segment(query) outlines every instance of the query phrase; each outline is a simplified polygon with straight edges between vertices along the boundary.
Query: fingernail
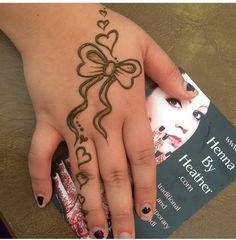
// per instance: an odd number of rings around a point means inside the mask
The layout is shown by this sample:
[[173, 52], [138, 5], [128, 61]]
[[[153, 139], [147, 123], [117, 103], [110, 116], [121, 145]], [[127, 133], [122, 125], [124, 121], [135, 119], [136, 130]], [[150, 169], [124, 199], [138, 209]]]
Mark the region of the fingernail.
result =
[[37, 199], [38, 207], [43, 208], [45, 206], [44, 201], [44, 197], [41, 195], [37, 195]]
[[170, 135], [166, 134], [162, 137], [162, 140], [166, 140], [169, 136]]
[[123, 232], [119, 234], [118, 238], [121, 239], [130, 239], [131, 237], [131, 235], [130, 234], [126, 232]]
[[141, 211], [141, 219], [145, 221], [147, 221], [151, 219], [153, 214], [152, 212], [152, 208], [151, 205], [146, 203], [146, 205], [145, 203]]
[[185, 91], [186, 91], [194, 95], [194, 96], [198, 95], [198, 91], [196, 90], [194, 86], [186, 81], [184, 81], [184, 87]]
[[159, 129], [160, 133], [161, 132], [166, 129], [165, 128], [164, 125], [163, 127], [162, 125]]
[[100, 228], [96, 228], [98, 227], [94, 228], [92, 232], [93, 232], [94, 237], [98, 239], [102, 239], [106, 236], [104, 236], [104, 231]]
[[178, 67], [179, 70], [181, 74], [185, 74], [186, 72], [185, 71], [182, 67]]
[[169, 157], [170, 156], [172, 152], [170, 151], [166, 153], [165, 156], [165, 157]]

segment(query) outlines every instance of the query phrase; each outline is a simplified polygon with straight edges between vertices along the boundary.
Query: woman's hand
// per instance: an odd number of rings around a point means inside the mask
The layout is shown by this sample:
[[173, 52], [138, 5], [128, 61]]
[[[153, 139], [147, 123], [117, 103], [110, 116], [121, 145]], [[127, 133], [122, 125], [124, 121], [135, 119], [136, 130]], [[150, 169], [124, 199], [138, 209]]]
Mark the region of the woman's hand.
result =
[[[127, 19], [99, 4], [26, 4], [16, 5], [1, 4], [0, 9], [0, 27], [12, 40], [22, 55], [26, 81], [36, 114], [36, 126], [29, 154], [29, 169], [32, 180], [32, 187], [39, 206], [43, 207], [50, 201], [52, 190], [50, 172], [52, 156], [60, 141], [66, 140], [69, 150], [73, 177], [79, 193], [78, 197], [87, 221], [91, 236], [98, 238], [107, 236], [107, 225], [100, 194], [100, 177], [104, 183], [106, 195], [111, 213], [114, 238], [135, 237], [133, 210], [133, 197], [136, 211], [142, 220], [151, 220], [156, 204], [156, 174], [152, 134], [145, 107], [145, 91], [144, 72], [152, 79], [159, 83], [160, 87], [174, 97], [185, 99], [190, 99], [197, 94], [191, 89], [187, 88], [177, 68], [163, 51], [143, 30]], [[128, 165], [130, 165], [134, 186], [134, 192], [133, 196], [128, 173]]]

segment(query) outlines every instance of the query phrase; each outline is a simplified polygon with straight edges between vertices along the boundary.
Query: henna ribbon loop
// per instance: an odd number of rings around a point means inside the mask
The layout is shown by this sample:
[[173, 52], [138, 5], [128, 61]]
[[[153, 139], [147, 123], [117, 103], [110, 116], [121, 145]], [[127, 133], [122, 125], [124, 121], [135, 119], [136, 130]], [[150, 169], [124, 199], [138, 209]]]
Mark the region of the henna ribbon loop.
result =
[[77, 71], [79, 76], [89, 78], [94, 78], [100, 76], [109, 77], [113, 80], [117, 80], [123, 88], [131, 88], [133, 84], [133, 80], [141, 74], [141, 64], [137, 60], [133, 59], [128, 59], [117, 63], [111, 60], [95, 45], [91, 43], [86, 43], [79, 48], [78, 52], [81, 62], [78, 66]]

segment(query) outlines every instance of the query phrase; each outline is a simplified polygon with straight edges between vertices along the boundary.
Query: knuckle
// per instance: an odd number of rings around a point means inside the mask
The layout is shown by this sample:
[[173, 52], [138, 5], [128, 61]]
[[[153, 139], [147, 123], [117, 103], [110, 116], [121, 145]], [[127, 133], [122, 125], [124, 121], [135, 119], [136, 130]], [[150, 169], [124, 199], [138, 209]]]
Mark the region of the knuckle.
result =
[[151, 148], [146, 148], [146, 149], [139, 151], [135, 158], [130, 162], [134, 165], [138, 165], [137, 166], [141, 165], [141, 166], [145, 165], [149, 165], [153, 163], [154, 163], [154, 150]]
[[125, 223], [129, 223], [133, 222], [131, 221], [133, 217], [133, 214], [130, 210], [130, 212], [126, 210], [125, 212], [124, 210], [122, 211], [117, 212], [114, 214], [112, 214], [112, 218], [113, 222], [122, 223], [123, 226], [124, 224]]
[[109, 186], [113, 186], [117, 187], [122, 186], [128, 181], [128, 175], [125, 171], [121, 170], [113, 170], [109, 173], [105, 175], [103, 179], [105, 184]]
[[156, 185], [154, 181], [154, 184], [150, 184], [138, 185], [135, 186], [136, 190], [143, 193], [148, 193], [146, 194], [150, 193], [155, 194], [156, 192]]
[[88, 180], [93, 181], [97, 180], [97, 178], [95, 174], [91, 171], [88, 169], [80, 169], [80, 170], [76, 175], [77, 179], [79, 175], [83, 177], [86, 177]]
[[118, 222], [123, 222], [123, 223], [132, 218], [133, 216], [132, 212], [127, 210], [124, 210], [117, 212], [114, 214], [112, 216], [113, 219]]
[[93, 206], [93, 207], [88, 206], [87, 209], [90, 217], [91, 216], [95, 218], [96, 219], [98, 218], [96, 217], [103, 213], [103, 211], [100, 207], [96, 206], [98, 207]]

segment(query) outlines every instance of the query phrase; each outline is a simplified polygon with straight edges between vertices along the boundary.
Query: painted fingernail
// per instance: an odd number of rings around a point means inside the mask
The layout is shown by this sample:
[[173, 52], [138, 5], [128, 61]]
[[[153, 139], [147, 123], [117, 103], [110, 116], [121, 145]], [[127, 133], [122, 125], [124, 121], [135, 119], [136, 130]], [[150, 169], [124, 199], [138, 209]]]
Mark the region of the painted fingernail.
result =
[[45, 206], [44, 201], [44, 197], [41, 195], [37, 195], [37, 199], [38, 207], [43, 208]]
[[123, 232], [119, 234], [118, 238], [121, 239], [130, 239], [131, 237], [131, 235], [130, 234], [126, 232]]
[[172, 152], [170, 151], [166, 153], [165, 156], [165, 157], [169, 157], [170, 156]]
[[162, 137], [162, 140], [166, 140], [169, 136], [170, 135], [166, 134]]
[[153, 214], [152, 212], [152, 208], [151, 205], [146, 203], [146, 205], [145, 203], [141, 211], [141, 219], [145, 221], [147, 221], [151, 219]]
[[98, 227], [94, 228], [92, 232], [93, 232], [94, 237], [98, 239], [103, 239], [105, 237], [104, 232], [101, 228], [96, 228]]
[[163, 127], [162, 125], [159, 129], [160, 132], [164, 131], [165, 129], [164, 125]]
[[185, 74], [186, 72], [185, 71], [182, 67], [178, 67], [179, 70], [181, 74]]
[[186, 81], [184, 81], [184, 87], [185, 91], [192, 93], [194, 94], [192, 95], [196, 95], [194, 96], [198, 95], [198, 91], [196, 90], [194, 86]]

